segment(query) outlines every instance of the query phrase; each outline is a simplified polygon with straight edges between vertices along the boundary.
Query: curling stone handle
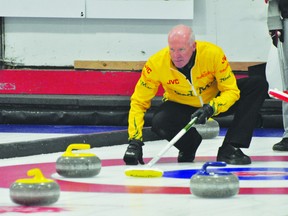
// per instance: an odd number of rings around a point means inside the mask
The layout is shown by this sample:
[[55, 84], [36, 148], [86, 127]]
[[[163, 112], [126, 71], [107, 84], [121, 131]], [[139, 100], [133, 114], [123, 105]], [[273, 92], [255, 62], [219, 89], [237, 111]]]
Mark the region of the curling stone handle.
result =
[[207, 167], [209, 166], [213, 166], [222, 167], [226, 166], [226, 163], [224, 162], [207, 162], [202, 166], [202, 170], [205, 172], [207, 172]]
[[72, 150], [79, 150], [86, 149], [90, 149], [90, 145], [88, 144], [71, 144], [67, 147], [66, 152], [66, 153], [71, 154], [72, 154]]
[[45, 179], [45, 178], [43, 174], [39, 168], [35, 168], [30, 170], [27, 172], [28, 177], [29, 176], [34, 177], [34, 179], [38, 180]]

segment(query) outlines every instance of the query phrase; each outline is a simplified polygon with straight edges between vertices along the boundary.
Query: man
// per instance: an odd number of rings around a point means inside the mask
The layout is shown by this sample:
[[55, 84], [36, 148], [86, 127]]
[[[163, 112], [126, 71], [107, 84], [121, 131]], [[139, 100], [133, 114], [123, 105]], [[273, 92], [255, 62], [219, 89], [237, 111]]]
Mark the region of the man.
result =
[[[267, 22], [270, 35], [272, 39], [272, 43], [277, 47], [279, 52], [283, 53], [283, 62], [281, 63], [283, 66], [281, 70], [283, 90], [288, 90], [288, 42], [287, 44], [288, 38], [288, 0], [265, 0], [268, 5], [268, 11]], [[282, 110], [284, 130], [283, 137], [281, 141], [273, 145], [273, 150], [278, 151], [288, 151], [288, 103], [283, 101], [282, 106]], [[278, 43], [282, 43], [282, 46], [278, 46]]]
[[[266, 81], [261, 77], [255, 76], [238, 80], [237, 81], [221, 48], [213, 44], [206, 42], [195, 41], [194, 33], [190, 27], [183, 25], [177, 25], [170, 32], [168, 36], [168, 47], [161, 50], [149, 58], [144, 67], [131, 99], [131, 105], [129, 115], [129, 125], [128, 129], [129, 137], [129, 145], [126, 151], [123, 159], [127, 165], [131, 165], [144, 164], [142, 148], [143, 144], [142, 130], [144, 123], [144, 117], [146, 110], [150, 108], [151, 104], [151, 100], [157, 92], [159, 86], [161, 85], [165, 91], [162, 104], [154, 114], [152, 121], [152, 130], [162, 138], [170, 141], [192, 118], [197, 117], [197, 123], [202, 124], [212, 116], [235, 113], [231, 126], [228, 130], [222, 145], [218, 150], [217, 161], [224, 161], [229, 164], [250, 164], [251, 160], [249, 156], [245, 155], [240, 148], [248, 148], [250, 144], [254, 128], [256, 124], [258, 111], [261, 107], [267, 93], [268, 85]], [[176, 142], [175, 146], [179, 151], [178, 158], [178, 162], [193, 162], [197, 149], [201, 142], [202, 138], [193, 126], [187, 133]]]

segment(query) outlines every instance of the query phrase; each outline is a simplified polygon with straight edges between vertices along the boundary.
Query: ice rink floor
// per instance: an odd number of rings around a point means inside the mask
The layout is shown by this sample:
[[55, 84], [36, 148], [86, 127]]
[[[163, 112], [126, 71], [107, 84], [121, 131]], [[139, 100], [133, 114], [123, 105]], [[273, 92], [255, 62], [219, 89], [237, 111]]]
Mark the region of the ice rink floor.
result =
[[[265, 129], [256, 134], [253, 138], [250, 149], [242, 150], [253, 159], [252, 165], [238, 166], [229, 165], [224, 169], [239, 176], [240, 182], [240, 191], [235, 197], [221, 199], [210, 199], [195, 197], [190, 191], [190, 178], [183, 178], [176, 176], [165, 177], [165, 173], [175, 171], [184, 172], [188, 170], [199, 170], [206, 161], [215, 161], [215, 157], [223, 139], [223, 133], [216, 138], [203, 141], [197, 153], [195, 163], [177, 164], [176, 159], [178, 152], [176, 148], [171, 148], [155, 166], [164, 171], [164, 178], [135, 178], [125, 176], [124, 172], [127, 167], [121, 160], [128, 144], [90, 149], [89, 152], [96, 154], [101, 159], [102, 167], [99, 175], [88, 178], [65, 178], [58, 175], [55, 168], [56, 161], [64, 152], [23, 157], [4, 159], [0, 159], [0, 170], [1, 174], [0, 183], [0, 214], [7, 215], [30, 215], [93, 216], [193, 216], [221, 216], [225, 215], [244, 216], [288, 216], [288, 152], [273, 152], [272, 145], [281, 139], [282, 131]], [[28, 207], [17, 205], [10, 200], [9, 187], [16, 179], [28, 178], [27, 171], [34, 168], [39, 168], [46, 178], [54, 179], [59, 184], [61, 189], [59, 201], [51, 205]], [[2, 130], [0, 137], [1, 143], [59, 137], [79, 133], [71, 130], [64, 133], [42, 132], [30, 130], [20, 131], [6, 131]], [[159, 152], [167, 143], [166, 141], [145, 142], [144, 151], [144, 156], [146, 163]]]

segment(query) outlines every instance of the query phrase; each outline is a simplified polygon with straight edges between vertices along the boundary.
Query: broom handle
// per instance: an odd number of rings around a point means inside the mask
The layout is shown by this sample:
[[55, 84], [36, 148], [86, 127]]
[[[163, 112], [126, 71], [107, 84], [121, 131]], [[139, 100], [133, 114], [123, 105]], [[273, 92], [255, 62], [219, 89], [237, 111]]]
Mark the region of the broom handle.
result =
[[197, 117], [193, 117], [195, 118], [191, 119], [189, 123], [182, 129], [180, 131], [167, 145], [146, 165], [150, 167], [151, 167], [167, 152], [182, 136], [193, 126], [197, 119]]

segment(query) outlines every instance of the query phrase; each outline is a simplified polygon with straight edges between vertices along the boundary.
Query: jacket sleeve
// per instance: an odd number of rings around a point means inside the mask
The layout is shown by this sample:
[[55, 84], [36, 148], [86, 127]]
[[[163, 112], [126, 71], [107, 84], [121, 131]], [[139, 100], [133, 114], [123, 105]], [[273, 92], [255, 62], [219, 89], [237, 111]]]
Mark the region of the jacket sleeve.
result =
[[130, 108], [128, 120], [128, 130], [129, 140], [134, 139], [143, 140], [142, 134], [142, 130], [144, 125], [144, 117], [146, 112], [151, 106], [151, 101], [155, 96], [158, 90], [160, 84], [157, 80], [156, 73], [153, 68], [152, 64], [148, 60], [144, 67], [143, 67], [141, 75], [135, 87], [134, 93], [132, 94], [130, 104]]
[[270, 30], [281, 29], [283, 28], [281, 19], [280, 14], [280, 12], [278, 4], [278, 0], [269, 0], [268, 7], [267, 17], [267, 21], [268, 29]]
[[240, 91], [238, 88], [236, 79], [234, 74], [226, 58], [225, 54], [221, 51], [216, 56], [215, 54], [214, 64], [216, 68], [215, 69], [215, 76], [220, 94], [216, 97], [212, 99], [209, 103], [214, 109], [214, 115], [218, 115], [220, 113], [227, 111], [240, 97]]

